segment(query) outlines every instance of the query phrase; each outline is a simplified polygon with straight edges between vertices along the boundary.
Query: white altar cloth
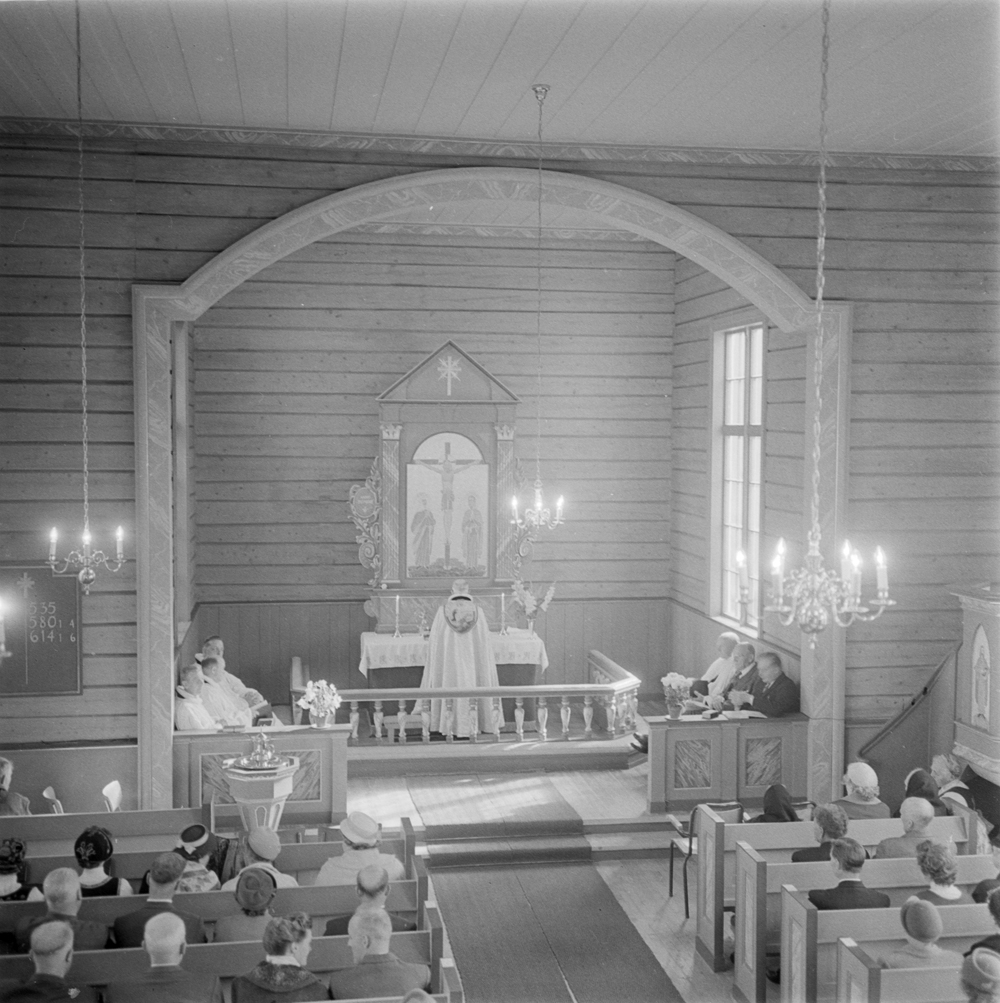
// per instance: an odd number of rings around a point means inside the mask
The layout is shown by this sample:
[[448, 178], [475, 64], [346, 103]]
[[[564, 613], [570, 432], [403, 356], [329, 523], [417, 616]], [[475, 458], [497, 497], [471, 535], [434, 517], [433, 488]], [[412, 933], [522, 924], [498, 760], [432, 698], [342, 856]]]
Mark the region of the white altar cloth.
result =
[[[398, 638], [390, 634], [380, 634], [373, 632], [362, 632], [361, 637], [361, 655], [359, 667], [361, 673], [367, 677], [369, 669], [408, 666], [425, 666], [427, 657], [428, 640], [417, 634], [404, 635]], [[496, 664], [535, 664], [544, 672], [549, 663], [544, 643], [539, 636], [524, 629], [509, 627], [507, 635], [489, 634]]]

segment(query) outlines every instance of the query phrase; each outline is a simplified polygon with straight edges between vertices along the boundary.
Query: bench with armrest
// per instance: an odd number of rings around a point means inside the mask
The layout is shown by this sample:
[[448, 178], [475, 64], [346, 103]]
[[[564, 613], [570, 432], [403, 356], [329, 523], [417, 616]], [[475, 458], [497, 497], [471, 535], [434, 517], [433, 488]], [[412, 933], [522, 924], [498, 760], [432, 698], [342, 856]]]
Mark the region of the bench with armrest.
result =
[[[112, 981], [125, 981], [142, 978], [150, 968], [149, 957], [142, 948], [127, 948], [114, 951], [85, 951], [74, 953], [69, 980], [92, 985], [106, 985]], [[237, 942], [189, 945], [184, 953], [183, 967], [189, 971], [231, 978], [251, 971], [265, 957], [260, 940]], [[391, 951], [402, 960], [430, 965], [432, 974], [431, 992], [441, 992], [441, 960], [443, 956], [444, 936], [440, 912], [436, 904], [426, 903], [423, 927], [417, 931], [394, 933], [391, 939]], [[348, 936], [322, 937], [314, 936], [307, 968], [315, 973], [321, 974], [354, 966]], [[33, 964], [27, 955], [0, 955], [0, 982], [25, 979], [33, 972]]]
[[[873, 956], [899, 948], [904, 940], [898, 908], [847, 910], [819, 910], [809, 901], [806, 893], [786, 884], [782, 890], [781, 963], [781, 1002], [789, 1003], [831, 1003], [836, 999], [838, 942], [841, 937], [850, 937]], [[996, 927], [985, 904], [939, 906], [945, 932], [936, 943], [942, 948], [964, 953], [972, 944], [995, 931]]]
[[[781, 939], [782, 886], [789, 884], [804, 892], [817, 888], [830, 888], [836, 883], [829, 861], [794, 863], [765, 861], [761, 855], [744, 841], [737, 843], [735, 975], [737, 996], [755, 1003], [763, 1003], [766, 993], [764, 965], [767, 951], [779, 952]], [[885, 892], [894, 908], [898, 908], [909, 896], [926, 890], [927, 882], [913, 857], [867, 861], [862, 868], [861, 877], [866, 887]], [[992, 877], [996, 867], [992, 855], [970, 856], [964, 855], [956, 858], [957, 884], [969, 891], [985, 877]]]
[[967, 999], [960, 986], [960, 967], [931, 968], [927, 967], [883, 969], [875, 959], [852, 938], [842, 937], [838, 943], [837, 978], [837, 1003], [965, 1003]]
[[[711, 810], [703, 807], [696, 813], [698, 846], [697, 861], [696, 948], [716, 972], [728, 967], [723, 947], [724, 911], [735, 908], [736, 886], [736, 844], [743, 840], [769, 862], [789, 861], [794, 849], [815, 845], [813, 822], [764, 823], [728, 823]], [[977, 845], [977, 815], [956, 804], [954, 817], [934, 817], [928, 828], [929, 837], [942, 842], [953, 841], [958, 854], [974, 853]], [[870, 850], [884, 839], [903, 834], [900, 819], [863, 819], [849, 821], [848, 835]]]

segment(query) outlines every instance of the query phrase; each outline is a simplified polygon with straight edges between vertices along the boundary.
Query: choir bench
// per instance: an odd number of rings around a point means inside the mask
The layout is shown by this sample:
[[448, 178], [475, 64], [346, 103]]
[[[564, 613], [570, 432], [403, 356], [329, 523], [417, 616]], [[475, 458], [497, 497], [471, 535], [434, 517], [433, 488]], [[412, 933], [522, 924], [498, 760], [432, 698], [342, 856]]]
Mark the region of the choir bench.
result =
[[[903, 940], [898, 908], [847, 910], [818, 910], [809, 901], [806, 893], [786, 884], [782, 890], [781, 958], [781, 1003], [831, 1003], [836, 999], [838, 940], [848, 936], [872, 956], [898, 948]], [[945, 932], [937, 943], [943, 948], [963, 953], [975, 942], [997, 930], [985, 904], [939, 906]]]
[[838, 944], [837, 981], [837, 1000], [853, 1003], [955, 1003], [966, 1003], [967, 998], [960, 986], [960, 968], [903, 968], [885, 969], [851, 938], [841, 937]]
[[[818, 888], [833, 887], [835, 880], [829, 861], [796, 863], [786, 862], [768, 862], [752, 847], [743, 840], [737, 844], [735, 974], [737, 998], [763, 1003], [766, 995], [765, 960], [768, 949], [775, 953], [781, 948], [782, 886], [791, 885], [803, 892]], [[925, 890], [928, 883], [913, 858], [866, 861], [862, 869], [861, 876], [865, 886], [887, 893], [893, 906], [898, 909], [909, 896]], [[994, 877], [997, 868], [992, 855], [971, 856], [963, 855], [956, 858], [957, 884], [970, 890], [983, 879]], [[894, 928], [898, 933], [896, 939], [901, 941], [903, 934], [897, 917]]]
[[[696, 948], [714, 971], [723, 971], [728, 965], [723, 946], [725, 911], [734, 909], [736, 902], [736, 844], [743, 840], [768, 862], [789, 861], [791, 852], [798, 848], [816, 845], [813, 822], [765, 823], [728, 823], [715, 812], [703, 805], [696, 809], [694, 816], [698, 841], [696, 919]], [[955, 816], [934, 818], [928, 828], [929, 837], [940, 842], [953, 841], [958, 854], [975, 853], [978, 838], [976, 814], [955, 804]], [[850, 820], [847, 834], [870, 850], [884, 839], [902, 834], [902, 822], [898, 819]]]

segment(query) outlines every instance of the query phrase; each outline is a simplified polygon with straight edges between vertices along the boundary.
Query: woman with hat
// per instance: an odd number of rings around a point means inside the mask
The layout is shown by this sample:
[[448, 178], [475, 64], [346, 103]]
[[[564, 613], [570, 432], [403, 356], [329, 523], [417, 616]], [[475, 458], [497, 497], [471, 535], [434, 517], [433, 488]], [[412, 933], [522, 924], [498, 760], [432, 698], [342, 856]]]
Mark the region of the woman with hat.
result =
[[349, 814], [339, 825], [344, 846], [342, 854], [331, 857], [324, 863], [314, 882], [315, 885], [330, 885], [355, 884], [358, 872], [363, 868], [372, 865], [385, 868], [391, 881], [405, 879], [405, 869], [401, 861], [391, 855], [380, 852], [381, 832], [378, 823], [365, 813], [356, 811]]
[[307, 914], [298, 913], [288, 917], [270, 919], [262, 937], [266, 958], [248, 974], [235, 977], [231, 989], [233, 1003], [295, 1003], [299, 1001], [314, 1001], [330, 998], [329, 986], [305, 968], [312, 941], [311, 919]]
[[30, 815], [30, 802], [28, 798], [21, 794], [10, 790], [13, 772], [13, 761], [0, 756], [0, 816], [13, 815]]
[[298, 887], [298, 881], [292, 876], [279, 871], [274, 862], [281, 853], [280, 839], [275, 831], [265, 828], [258, 828], [251, 831], [247, 837], [243, 855], [246, 862], [237, 874], [224, 883], [221, 890], [228, 891], [235, 890], [240, 874], [251, 867], [261, 868], [271, 874], [277, 888], [289, 888]]
[[0, 840], [0, 902], [37, 901], [45, 898], [37, 885], [25, 885], [20, 882], [20, 875], [23, 870], [26, 853], [26, 844], [20, 839], [10, 837]]
[[276, 894], [276, 886], [271, 873], [259, 867], [249, 867], [240, 873], [234, 893], [235, 898], [242, 911], [239, 915], [222, 916], [217, 922], [215, 928], [214, 942], [248, 941], [261, 939], [272, 917], [269, 907]]
[[185, 860], [185, 869], [177, 887], [177, 892], [196, 892], [213, 891], [219, 889], [221, 883], [218, 875], [207, 866], [215, 849], [215, 838], [203, 824], [195, 824], [188, 827], [180, 834], [178, 846], [174, 851]]
[[128, 880], [115, 878], [108, 874], [105, 866], [113, 855], [114, 847], [112, 834], [105, 828], [97, 826], [90, 826], [75, 841], [74, 852], [77, 862], [81, 869], [80, 881], [82, 897], [115, 896], [128, 896], [134, 894]]
[[833, 802], [843, 808], [849, 819], [890, 818], [890, 807], [879, 799], [880, 790], [877, 775], [870, 765], [858, 761], [850, 764], [843, 778], [843, 782], [847, 791], [846, 796]]
[[963, 962], [960, 975], [961, 986], [970, 1003], [1000, 1003], [1000, 954], [985, 948], [976, 948]]

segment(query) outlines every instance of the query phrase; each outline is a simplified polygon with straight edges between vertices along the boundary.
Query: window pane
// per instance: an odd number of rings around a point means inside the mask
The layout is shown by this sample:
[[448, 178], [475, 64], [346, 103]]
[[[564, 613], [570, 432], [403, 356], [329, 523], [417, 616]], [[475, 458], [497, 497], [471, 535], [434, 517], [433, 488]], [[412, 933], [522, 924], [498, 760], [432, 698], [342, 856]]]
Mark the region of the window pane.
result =
[[750, 329], [749, 348], [749, 423], [753, 425], [760, 425], [762, 420], [763, 366], [763, 334], [764, 330], [762, 326], [755, 326]]
[[746, 356], [746, 334], [744, 330], [728, 332], [725, 337], [725, 382], [723, 423], [731, 425], [744, 425], [744, 416], [746, 384], [745, 372]]
[[761, 439], [757, 436], [750, 436], [748, 440], [748, 461], [749, 497], [747, 527], [752, 532], [758, 532], [760, 528], [761, 484]]

